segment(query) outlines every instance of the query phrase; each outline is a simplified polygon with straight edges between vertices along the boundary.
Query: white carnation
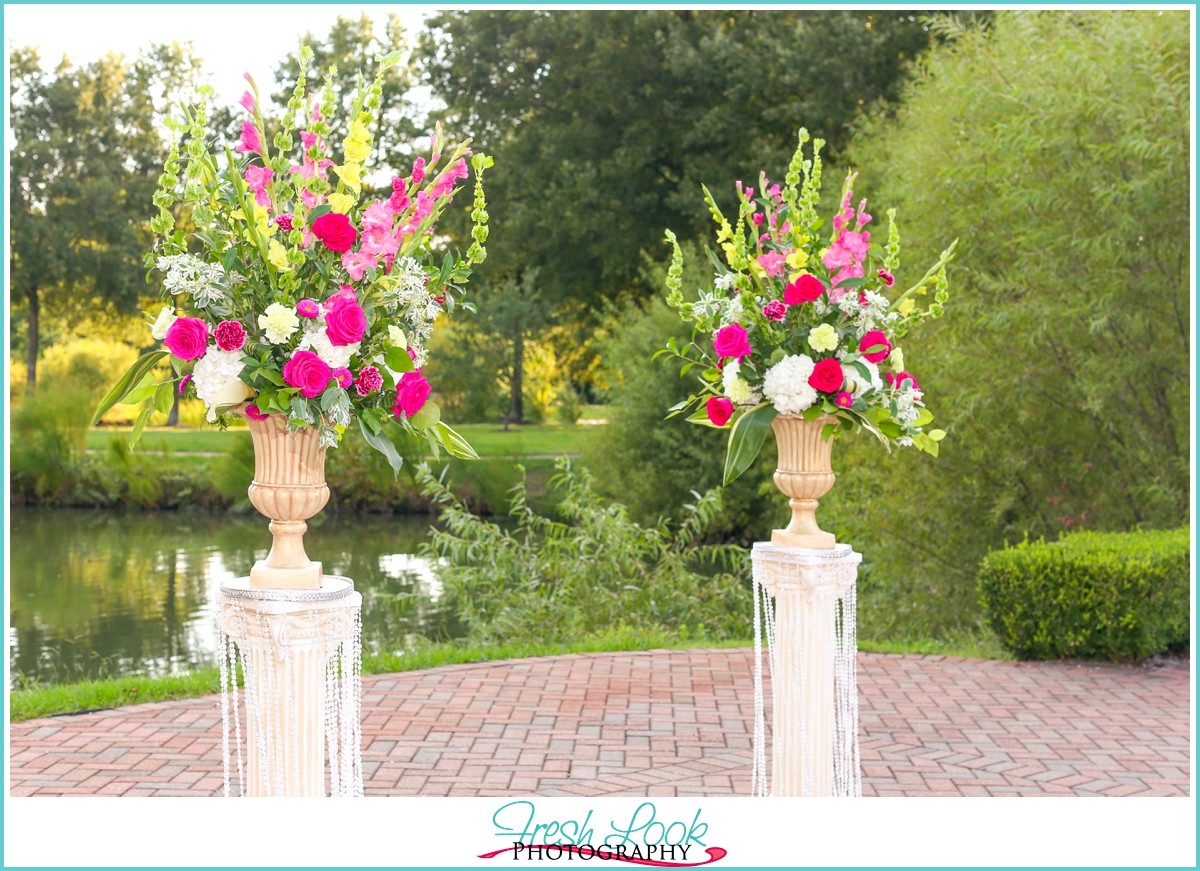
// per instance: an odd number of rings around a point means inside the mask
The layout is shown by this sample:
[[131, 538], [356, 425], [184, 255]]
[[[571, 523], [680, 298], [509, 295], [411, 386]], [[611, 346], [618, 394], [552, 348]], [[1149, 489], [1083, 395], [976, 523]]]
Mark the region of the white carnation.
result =
[[207, 421], [216, 421], [216, 407], [233, 405], [252, 395], [252, 389], [238, 378], [243, 368], [243, 350], [223, 351], [214, 345], [209, 347], [204, 356], [195, 364], [192, 383], [198, 396], [208, 408]]
[[258, 316], [259, 327], [264, 330], [268, 342], [272, 344], [281, 344], [287, 341], [299, 326], [299, 319], [293, 309], [278, 303], [273, 303], [266, 307], [264, 314]]
[[878, 390], [882, 389], [882, 382], [877, 364], [859, 359], [858, 363], [867, 368], [870, 374], [870, 381], [864, 380], [863, 376], [854, 365], [843, 363], [842, 367], [845, 380], [850, 386], [845, 389], [855, 395], [861, 395], [871, 389]]
[[164, 306], [151, 328], [152, 337], [158, 341], [163, 341], [167, 332], [170, 327], [178, 318], [173, 307], [168, 306]]
[[356, 342], [346, 346], [334, 345], [329, 339], [325, 329], [324, 317], [313, 320], [306, 324], [304, 334], [297, 349], [314, 351], [330, 368], [348, 367], [350, 359], [359, 349], [362, 342]]
[[775, 407], [779, 414], [788, 415], [799, 414], [809, 408], [817, 401], [818, 395], [816, 390], [807, 383], [815, 365], [812, 359], [805, 354], [785, 356], [781, 361], [767, 371], [763, 383], [763, 392]]

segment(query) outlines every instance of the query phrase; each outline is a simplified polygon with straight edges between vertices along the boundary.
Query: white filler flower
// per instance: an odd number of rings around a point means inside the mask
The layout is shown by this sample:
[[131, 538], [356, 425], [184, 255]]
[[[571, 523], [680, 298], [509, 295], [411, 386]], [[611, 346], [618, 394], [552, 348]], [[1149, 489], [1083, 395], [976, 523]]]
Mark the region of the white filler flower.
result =
[[207, 421], [216, 421], [216, 407], [233, 405], [253, 395], [253, 391], [238, 377], [243, 368], [243, 350], [223, 351], [214, 345], [209, 347], [206, 353], [194, 366], [192, 383], [198, 396], [208, 408]]
[[818, 398], [817, 392], [808, 382], [815, 365], [812, 359], [805, 354], [785, 356], [781, 361], [767, 371], [763, 384], [763, 392], [767, 398], [775, 407], [779, 414], [790, 415], [799, 414], [811, 407]]
[[266, 308], [265, 313], [258, 316], [259, 327], [264, 330], [268, 342], [272, 344], [281, 344], [287, 341], [299, 326], [299, 318], [291, 308], [278, 303], [273, 303]]

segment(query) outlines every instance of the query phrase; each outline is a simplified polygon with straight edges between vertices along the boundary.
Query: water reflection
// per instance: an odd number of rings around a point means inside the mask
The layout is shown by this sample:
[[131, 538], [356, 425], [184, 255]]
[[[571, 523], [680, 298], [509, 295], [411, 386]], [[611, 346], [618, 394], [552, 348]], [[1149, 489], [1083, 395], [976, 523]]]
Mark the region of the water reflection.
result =
[[[264, 557], [271, 541], [263, 519], [255, 515], [240, 517], [200, 514], [99, 512], [82, 510], [15, 510], [10, 514], [11, 536], [9, 653], [14, 686], [30, 678], [46, 684], [103, 676], [176, 673], [215, 664], [215, 595], [222, 580], [247, 574], [254, 561]], [[326, 573], [350, 576], [364, 597], [363, 629], [365, 651], [374, 653], [401, 649], [418, 635], [436, 639], [458, 636], [461, 630], [440, 602], [440, 586], [428, 560], [415, 555], [432, 518], [357, 515], [317, 518], [305, 539], [309, 555], [324, 562]]]

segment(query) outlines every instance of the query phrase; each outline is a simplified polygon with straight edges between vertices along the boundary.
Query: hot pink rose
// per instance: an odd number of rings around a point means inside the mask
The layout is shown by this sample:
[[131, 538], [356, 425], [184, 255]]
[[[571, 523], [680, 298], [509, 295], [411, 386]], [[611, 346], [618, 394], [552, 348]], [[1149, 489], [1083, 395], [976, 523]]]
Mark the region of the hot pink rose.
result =
[[789, 306], [797, 305], [806, 302], [812, 302], [819, 298], [825, 289], [822, 283], [814, 276], [806, 274], [799, 277], [793, 282], [785, 286], [784, 301]]
[[234, 321], [223, 321], [214, 329], [214, 336], [217, 346], [224, 351], [233, 351], [241, 349], [245, 345], [246, 337], [246, 331], [240, 322]]
[[325, 244], [328, 249], [337, 253], [342, 253], [348, 251], [354, 243], [357, 237], [357, 232], [347, 216], [336, 212], [329, 212], [317, 218], [311, 225], [311, 229], [314, 235]]
[[808, 380], [809, 385], [820, 392], [831, 393], [839, 390], [844, 384], [844, 374], [841, 363], [836, 359], [830, 358], [817, 362]]
[[181, 317], [174, 321], [167, 331], [164, 340], [166, 346], [175, 357], [186, 361], [200, 358], [205, 354], [209, 333], [209, 327], [205, 322], [197, 318]]
[[[885, 333], [881, 331], [875, 330], [865, 334], [860, 342], [859, 351], [863, 353], [864, 359], [872, 363], [878, 363], [887, 358], [891, 351], [893, 346], [888, 340]], [[867, 349], [882, 345], [882, 349], [871, 353], [866, 353]]]
[[770, 320], [777, 321], [782, 321], [786, 317], [787, 307], [784, 303], [778, 300], [772, 300], [763, 307], [763, 315]]
[[261, 412], [257, 405], [247, 405], [244, 410], [244, 414], [251, 419], [259, 421], [268, 419], [269, 415]]
[[403, 375], [397, 385], [393, 411], [398, 418], [402, 415], [410, 418], [418, 412], [425, 403], [431, 392], [431, 387], [426, 379], [417, 372], [408, 372]]
[[733, 405], [730, 399], [723, 397], [718, 397], [714, 396], [709, 398], [706, 404], [706, 412], [709, 419], [715, 426], [722, 427], [726, 425], [732, 416], [733, 412]]
[[330, 368], [317, 354], [306, 350], [300, 350], [295, 352], [291, 359], [284, 365], [282, 373], [284, 381], [290, 386], [299, 388], [301, 395], [310, 398], [318, 396], [325, 390], [332, 376]]
[[346, 346], [360, 341], [365, 333], [367, 326], [367, 322], [364, 310], [355, 300], [342, 298], [326, 314], [326, 333], [331, 343], [337, 346]]
[[740, 324], [730, 324], [717, 332], [714, 338], [713, 344], [718, 356], [722, 358], [737, 358], [739, 361], [752, 353], [752, 349], [748, 342], [746, 330]]

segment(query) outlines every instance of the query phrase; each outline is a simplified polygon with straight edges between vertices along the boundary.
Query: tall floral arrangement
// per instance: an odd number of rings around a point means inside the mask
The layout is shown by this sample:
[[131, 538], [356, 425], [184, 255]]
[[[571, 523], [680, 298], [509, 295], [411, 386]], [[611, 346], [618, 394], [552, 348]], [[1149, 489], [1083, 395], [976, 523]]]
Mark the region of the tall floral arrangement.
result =
[[[458, 457], [475, 457], [472, 447], [442, 420], [423, 369], [436, 319], [460, 306], [472, 265], [484, 261], [488, 217], [481, 178], [492, 159], [471, 152], [468, 141], [446, 145], [439, 128], [432, 136], [430, 156], [417, 156], [408, 176], [391, 178], [391, 196], [375, 199], [364, 185], [364, 163], [373, 148], [372, 127], [380, 105], [382, 74], [399, 60], [399, 52], [381, 59], [374, 82], [359, 81], [345, 140], [330, 143], [336, 68], [329, 69], [319, 93], [309, 93], [310, 48], [301, 46], [299, 75], [274, 137], [268, 137], [258, 91], [252, 78], [239, 103], [245, 114], [238, 143], [217, 148], [206, 128], [209, 87], [200, 88], [199, 100], [169, 120], [170, 150], [154, 201], [160, 211], [151, 223], [157, 238], [145, 265], [162, 273], [165, 307], [148, 315], [150, 333], [167, 348], [142, 355], [100, 404], [94, 422], [116, 403], [144, 403], [132, 433], [135, 442], [153, 410], [168, 411], [176, 394], [202, 399], [209, 421], [224, 425], [235, 410], [256, 419], [279, 414], [290, 430], [316, 426], [322, 446], [336, 447], [355, 418], [364, 438], [399, 470], [401, 459], [392, 438], [398, 428]], [[471, 171], [475, 174], [472, 244], [464, 257], [436, 251], [435, 226]], [[186, 233], [171, 212], [178, 203], [195, 229]], [[165, 357], [172, 375], [160, 383], [152, 372]]]
[[[709, 251], [715, 271], [713, 283], [689, 303], [682, 292], [682, 253], [673, 233], [666, 231], [674, 252], [667, 276], [668, 303], [694, 325], [692, 341], [682, 348], [673, 339], [656, 356], [667, 354], [683, 359], [682, 375], [696, 370], [700, 389], [670, 409], [669, 417], [690, 412], [689, 422], [731, 430], [724, 477], [727, 483], [742, 473], [756, 458], [772, 420], [778, 415], [798, 415], [811, 422], [825, 417], [824, 439], [865, 428], [887, 446], [915, 447], [936, 456], [944, 431], [926, 428], [933, 420], [917, 377], [911, 371], [899, 343], [913, 326], [942, 315], [948, 296], [947, 270], [956, 242], [908, 290], [899, 291], [900, 242], [894, 209], [888, 211], [887, 243], [872, 242], [865, 200], [853, 205], [854, 173], [848, 175], [828, 234], [816, 208], [820, 196], [823, 140], [814, 139], [811, 159], [803, 155], [810, 136], [802, 129], [782, 187], [760, 174], [758, 189], [737, 183], [738, 211], [732, 222], [723, 214], [706, 187], [703, 194], [717, 226], [717, 242], [724, 259]], [[917, 298], [931, 296], [923, 308]]]

